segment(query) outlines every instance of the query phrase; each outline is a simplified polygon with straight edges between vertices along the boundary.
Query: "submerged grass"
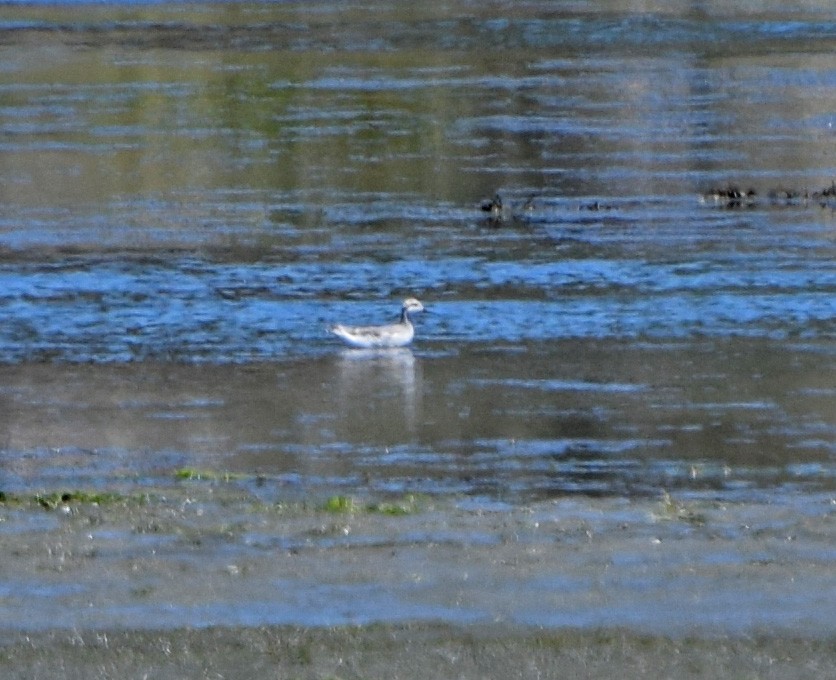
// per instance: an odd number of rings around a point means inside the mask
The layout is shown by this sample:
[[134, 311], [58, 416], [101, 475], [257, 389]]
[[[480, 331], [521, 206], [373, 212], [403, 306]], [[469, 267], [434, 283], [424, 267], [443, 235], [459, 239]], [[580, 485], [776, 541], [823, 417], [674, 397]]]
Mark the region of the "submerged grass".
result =
[[[307, 499], [288, 500], [274, 503], [254, 502], [248, 492], [230, 484], [229, 491], [231, 496], [217, 488], [211, 489], [212, 485], [237, 482], [262, 481], [264, 475], [191, 468], [180, 468], [171, 473], [176, 481], [207, 483], [206, 493], [210, 494], [213, 502], [222, 504], [246, 502], [254, 512], [277, 512], [295, 514], [319, 513], [400, 516], [414, 515], [425, 510], [428, 504], [428, 497], [417, 494], [408, 494], [397, 498], [363, 500], [351, 495], [335, 494], [323, 500]], [[201, 483], [194, 487], [177, 485], [171, 487], [167, 485], [138, 493], [129, 493], [101, 490], [70, 490], [42, 491], [34, 494], [16, 493], [0, 490], [0, 507], [38, 507], [48, 510], [86, 505], [107, 506], [133, 504], [146, 504], [154, 500], [166, 505], [193, 502], [196, 496], [202, 498]]]
[[177, 480], [228, 482], [245, 480], [254, 476], [242, 473], [235, 473], [227, 471], [220, 472], [210, 470], [190, 468], [181, 468], [174, 472], [174, 476]]
[[707, 518], [705, 514], [696, 510], [692, 505], [683, 503], [672, 498], [669, 493], [665, 491], [659, 504], [660, 510], [656, 515], [658, 519], [673, 521], [681, 521], [700, 526], [706, 524]]
[[323, 505], [323, 509], [328, 512], [337, 513], [352, 513], [357, 511], [360, 507], [354, 499], [349, 496], [336, 495], [328, 498]]
[[328, 498], [321, 508], [327, 512], [336, 513], [358, 513], [363, 512], [373, 514], [380, 514], [394, 516], [399, 516], [415, 514], [422, 509], [421, 500], [418, 496], [410, 494], [398, 501], [362, 503], [349, 496], [335, 495]]

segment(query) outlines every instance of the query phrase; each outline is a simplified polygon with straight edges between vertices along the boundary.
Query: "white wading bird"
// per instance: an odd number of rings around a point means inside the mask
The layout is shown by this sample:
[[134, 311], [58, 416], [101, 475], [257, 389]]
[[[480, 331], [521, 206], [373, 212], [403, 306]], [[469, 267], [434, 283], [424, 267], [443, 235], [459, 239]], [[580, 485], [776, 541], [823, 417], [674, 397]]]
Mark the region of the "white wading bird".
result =
[[401, 347], [408, 345], [414, 339], [414, 328], [409, 317], [409, 313], [425, 311], [423, 305], [416, 298], [409, 298], [403, 301], [399, 322], [387, 325], [375, 326], [355, 326], [335, 325], [327, 330], [340, 338], [350, 346], [367, 349]]

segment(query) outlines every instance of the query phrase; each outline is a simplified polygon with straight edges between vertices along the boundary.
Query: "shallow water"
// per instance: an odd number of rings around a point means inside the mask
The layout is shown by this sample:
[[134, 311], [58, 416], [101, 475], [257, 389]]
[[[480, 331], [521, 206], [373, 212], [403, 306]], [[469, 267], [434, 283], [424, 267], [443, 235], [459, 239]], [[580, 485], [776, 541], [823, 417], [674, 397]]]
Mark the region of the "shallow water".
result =
[[[668, 489], [684, 497], [752, 501], [836, 490], [836, 203], [833, 198], [836, 22], [828, 4], [704, 3], [702, 10], [675, 3], [477, 4], [458, 2], [427, 8], [383, 2], [357, 5], [309, 4], [6, 5], [0, 31], [0, 489], [16, 492], [156, 483], [183, 467], [260, 474], [251, 491], [269, 502], [320, 494], [452, 494], [508, 505], [572, 495], [655, 496]], [[374, 322], [395, 316], [401, 298], [413, 295], [428, 305], [411, 350], [371, 353], [345, 350], [323, 330], [331, 321]], [[703, 193], [732, 184], [757, 191], [752, 199], [703, 198]], [[479, 206], [499, 191], [507, 209], [493, 217]]]

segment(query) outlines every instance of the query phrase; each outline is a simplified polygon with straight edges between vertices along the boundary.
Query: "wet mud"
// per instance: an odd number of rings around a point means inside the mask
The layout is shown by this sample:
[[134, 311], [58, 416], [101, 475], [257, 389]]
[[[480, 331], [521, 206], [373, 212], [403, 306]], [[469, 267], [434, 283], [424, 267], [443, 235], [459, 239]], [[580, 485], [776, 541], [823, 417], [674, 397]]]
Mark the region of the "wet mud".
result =
[[782, 503], [712, 502], [665, 494], [655, 500], [577, 497], [509, 506], [464, 497], [312, 495], [305, 500], [265, 501], [259, 490], [265, 480], [190, 471], [176, 475], [181, 480], [166, 487], [105, 494], [5, 495], [1, 506], [4, 631], [40, 631], [58, 627], [76, 630], [281, 625], [339, 626], [414, 621], [555, 628], [626, 628], [651, 635], [748, 635], [758, 632], [827, 637], [834, 634], [833, 599], [821, 596], [836, 588], [833, 571], [836, 504], [832, 495], [786, 497]]
[[777, 504], [696, 502], [668, 496], [646, 501], [576, 497], [509, 508], [466, 499], [322, 497], [304, 502], [263, 503], [242, 478], [192, 473], [169, 485], [130, 495], [6, 495], [0, 503], [2, 594], [5, 615], [0, 630], [0, 672], [7, 678], [156, 677], [164, 678], [239, 675], [250, 677], [532, 678], [539, 677], [725, 677], [742, 674], [765, 678], [834, 677], [836, 651], [833, 609], [836, 499], [827, 496]]
[[603, 680], [629, 678], [696, 678], [755, 677], [763, 680], [830, 679], [836, 676], [836, 652], [833, 641], [759, 635], [746, 638], [676, 639], [636, 634], [624, 630], [537, 632], [499, 630], [489, 627], [464, 629], [442, 625], [412, 624], [322, 629], [283, 627], [184, 629], [172, 631], [98, 631], [94, 633], [64, 632], [22, 636], [14, 643], [0, 646], [0, 668], [5, 678], [54, 680], [99, 677], [180, 679], [209, 677], [292, 678], [316, 680], [331, 678], [385, 678], [403, 680], [450, 677], [475, 680], [485, 678], [528, 680], [571, 677]]

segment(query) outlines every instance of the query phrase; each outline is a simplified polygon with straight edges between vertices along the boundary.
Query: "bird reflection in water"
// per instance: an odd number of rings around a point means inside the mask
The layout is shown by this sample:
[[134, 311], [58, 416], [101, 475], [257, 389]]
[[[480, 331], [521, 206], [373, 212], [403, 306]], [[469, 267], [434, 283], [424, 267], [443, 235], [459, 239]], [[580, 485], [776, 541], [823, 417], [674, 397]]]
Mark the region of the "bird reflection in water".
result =
[[347, 349], [340, 352], [337, 364], [337, 383], [334, 387], [344, 428], [352, 437], [369, 444], [389, 444], [404, 442], [404, 434], [412, 436], [416, 432], [420, 411], [420, 365], [409, 348], [393, 348], [389, 349]]

